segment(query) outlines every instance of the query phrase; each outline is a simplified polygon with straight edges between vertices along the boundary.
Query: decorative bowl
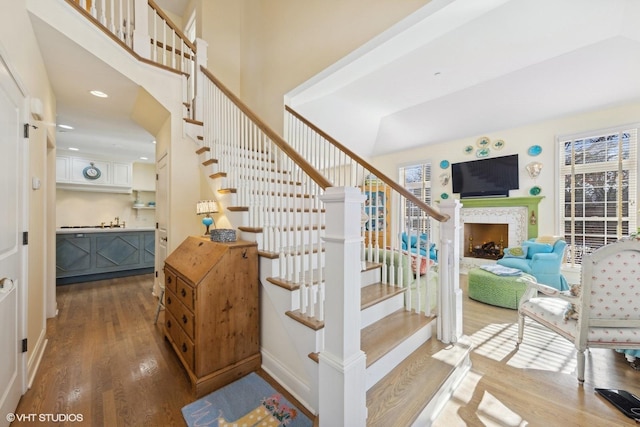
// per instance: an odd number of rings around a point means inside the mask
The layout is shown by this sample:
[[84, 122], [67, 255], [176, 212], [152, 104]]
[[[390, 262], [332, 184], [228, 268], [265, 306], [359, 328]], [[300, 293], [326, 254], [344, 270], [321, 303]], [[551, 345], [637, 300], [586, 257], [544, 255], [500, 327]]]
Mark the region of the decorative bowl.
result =
[[210, 237], [211, 241], [220, 242], [232, 242], [236, 241], [236, 231], [233, 229], [211, 229], [210, 232]]

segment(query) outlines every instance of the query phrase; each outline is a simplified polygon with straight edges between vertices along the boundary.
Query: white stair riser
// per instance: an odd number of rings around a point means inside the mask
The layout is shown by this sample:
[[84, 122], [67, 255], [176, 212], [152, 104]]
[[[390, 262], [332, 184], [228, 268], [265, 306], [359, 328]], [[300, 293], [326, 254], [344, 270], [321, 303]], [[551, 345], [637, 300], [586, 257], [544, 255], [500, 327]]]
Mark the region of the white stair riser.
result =
[[375, 268], [377, 269], [362, 271], [361, 274], [361, 287], [365, 287], [374, 283], [380, 282], [381, 278], [381, 273], [379, 268]]
[[402, 293], [384, 301], [367, 308], [361, 312], [361, 328], [364, 328], [380, 320], [394, 312], [404, 307], [404, 294]]
[[379, 381], [403, 360], [425, 342], [432, 337], [432, 325], [429, 323], [381, 358], [367, 368], [366, 388], [369, 389]]

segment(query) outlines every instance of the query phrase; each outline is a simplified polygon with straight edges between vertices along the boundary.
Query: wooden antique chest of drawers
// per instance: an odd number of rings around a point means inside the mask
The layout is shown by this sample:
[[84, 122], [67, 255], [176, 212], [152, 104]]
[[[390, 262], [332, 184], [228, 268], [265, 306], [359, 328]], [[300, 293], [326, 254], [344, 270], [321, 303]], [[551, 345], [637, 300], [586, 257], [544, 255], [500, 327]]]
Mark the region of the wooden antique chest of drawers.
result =
[[259, 289], [257, 243], [242, 241], [227, 243], [219, 243], [198, 237], [189, 237], [165, 259], [165, 336], [171, 344], [188, 373], [196, 398], [204, 395], [260, 368], [261, 362], [259, 339]]

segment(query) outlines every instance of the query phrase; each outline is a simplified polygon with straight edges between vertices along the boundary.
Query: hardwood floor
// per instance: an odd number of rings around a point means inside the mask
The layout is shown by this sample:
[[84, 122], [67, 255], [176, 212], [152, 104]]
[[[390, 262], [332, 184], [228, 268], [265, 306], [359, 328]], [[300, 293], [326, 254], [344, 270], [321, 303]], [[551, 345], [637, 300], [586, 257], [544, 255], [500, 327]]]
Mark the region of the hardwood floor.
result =
[[[48, 320], [47, 329], [49, 343], [32, 387], [22, 398], [16, 412], [20, 414], [82, 414], [83, 421], [56, 424], [72, 426], [185, 426], [180, 409], [193, 400], [186, 374], [161, 332], [162, 313], [158, 325], [152, 325], [157, 301], [151, 294], [152, 275], [146, 275], [57, 287], [59, 316]], [[476, 344], [472, 354], [473, 368], [434, 424], [438, 426], [606, 426], [635, 424], [594, 393], [593, 387], [621, 388], [640, 395], [640, 372], [629, 368], [622, 355], [609, 350], [593, 349], [587, 357], [585, 386], [579, 387], [575, 378], [575, 353], [566, 341], [532, 328], [525, 330], [525, 340], [519, 350], [515, 350], [516, 312], [472, 301], [464, 295], [465, 310], [464, 331]], [[16, 422], [12, 425], [34, 425], [34, 422]]]
[[637, 425], [634, 421], [624, 415], [593, 391], [595, 387], [624, 389], [640, 396], [640, 373], [629, 366], [622, 355], [612, 350], [593, 349], [587, 355], [584, 387], [579, 386], [575, 375], [576, 363], [575, 350], [569, 342], [540, 327], [525, 326], [523, 342], [517, 351], [515, 347], [517, 332], [517, 311], [496, 307], [471, 300], [466, 296], [466, 276], [461, 276], [461, 287], [464, 293], [464, 333], [472, 339], [475, 347], [471, 354], [472, 368], [434, 424], [435, 427], [476, 426], [610, 426]]
[[192, 401], [188, 379], [162, 333], [162, 313], [157, 325], [153, 324], [157, 299], [150, 294], [153, 281], [151, 274], [117, 279], [75, 284], [57, 287], [58, 317], [47, 321], [47, 331], [49, 343], [32, 387], [22, 398], [17, 409], [18, 414], [45, 413], [82, 415], [83, 423], [66, 423], [60, 425], [113, 426], [120, 425], [185, 426], [180, 409]]

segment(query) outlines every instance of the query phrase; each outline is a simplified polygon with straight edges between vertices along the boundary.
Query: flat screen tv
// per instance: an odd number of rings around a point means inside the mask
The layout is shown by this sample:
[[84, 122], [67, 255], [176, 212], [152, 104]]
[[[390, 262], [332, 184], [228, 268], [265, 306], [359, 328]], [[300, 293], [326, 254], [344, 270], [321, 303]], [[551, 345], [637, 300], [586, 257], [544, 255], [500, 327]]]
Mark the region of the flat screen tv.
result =
[[519, 188], [519, 179], [518, 154], [500, 157], [483, 159], [473, 161], [457, 163], [452, 164], [452, 177], [453, 193], [459, 193], [461, 198], [470, 197], [489, 197], [508, 196], [510, 190]]

